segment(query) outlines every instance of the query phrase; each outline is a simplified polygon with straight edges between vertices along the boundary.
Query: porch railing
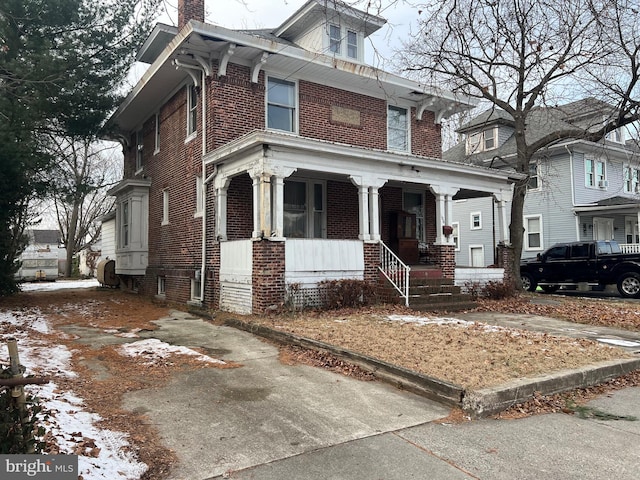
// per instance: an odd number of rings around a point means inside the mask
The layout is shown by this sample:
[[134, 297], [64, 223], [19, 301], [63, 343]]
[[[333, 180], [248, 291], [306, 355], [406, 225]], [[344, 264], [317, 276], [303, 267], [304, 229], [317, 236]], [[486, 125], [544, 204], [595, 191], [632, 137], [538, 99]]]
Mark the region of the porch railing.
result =
[[624, 253], [640, 253], [640, 244], [620, 244], [621, 252]]
[[380, 242], [380, 262], [379, 269], [405, 300], [405, 305], [409, 307], [409, 281], [410, 267], [402, 262], [396, 254], [390, 250], [388, 246], [381, 241]]

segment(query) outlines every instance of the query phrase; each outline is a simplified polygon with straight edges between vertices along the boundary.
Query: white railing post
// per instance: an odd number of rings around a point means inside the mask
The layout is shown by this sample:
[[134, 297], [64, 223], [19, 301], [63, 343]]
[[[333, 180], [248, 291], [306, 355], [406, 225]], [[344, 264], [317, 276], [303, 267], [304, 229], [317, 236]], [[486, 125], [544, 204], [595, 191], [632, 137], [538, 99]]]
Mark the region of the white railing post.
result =
[[405, 306], [409, 306], [409, 287], [410, 267], [402, 262], [397, 255], [393, 252], [380, 240], [380, 265], [378, 268], [405, 300]]
[[619, 244], [622, 253], [640, 253], [640, 244]]

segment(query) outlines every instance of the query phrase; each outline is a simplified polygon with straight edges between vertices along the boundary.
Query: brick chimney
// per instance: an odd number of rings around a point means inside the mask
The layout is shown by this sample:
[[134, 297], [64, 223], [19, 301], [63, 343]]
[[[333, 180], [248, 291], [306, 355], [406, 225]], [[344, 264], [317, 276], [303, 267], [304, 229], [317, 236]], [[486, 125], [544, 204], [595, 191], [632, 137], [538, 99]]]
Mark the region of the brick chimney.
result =
[[189, 20], [194, 20], [204, 22], [204, 0], [178, 0], [178, 28], [180, 31]]

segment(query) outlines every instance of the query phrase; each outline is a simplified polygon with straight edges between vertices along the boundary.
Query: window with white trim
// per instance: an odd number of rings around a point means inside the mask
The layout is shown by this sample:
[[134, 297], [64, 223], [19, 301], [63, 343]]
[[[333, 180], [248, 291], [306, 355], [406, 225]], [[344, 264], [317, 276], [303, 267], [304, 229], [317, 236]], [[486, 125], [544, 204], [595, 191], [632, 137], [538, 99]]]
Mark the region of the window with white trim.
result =
[[470, 215], [470, 229], [473, 230], [478, 230], [482, 228], [481, 212], [472, 212]]
[[543, 250], [542, 239], [542, 226], [541, 215], [536, 215], [534, 216], [526, 216], [524, 219], [524, 226], [525, 230], [524, 237], [524, 246], [525, 250]]
[[142, 170], [143, 166], [144, 156], [144, 139], [142, 130], [138, 130], [136, 133], [136, 163], [135, 167], [136, 173]]
[[169, 193], [168, 189], [164, 189], [162, 193], [163, 193], [162, 214], [162, 219], [161, 224], [166, 226], [169, 222]]
[[341, 41], [342, 39], [340, 26], [332, 24], [329, 24], [329, 51], [336, 54], [341, 54]]
[[162, 296], [166, 295], [166, 277], [162, 276], [158, 276], [157, 279], [157, 295]]
[[191, 300], [196, 301], [201, 301], [201, 281], [200, 271], [196, 271], [195, 277], [191, 279]]
[[640, 193], [640, 186], [639, 182], [640, 176], [640, 169], [632, 167], [628, 165], [624, 167], [624, 189], [625, 193], [631, 193], [635, 194]]
[[130, 216], [130, 208], [129, 200], [126, 200], [120, 203], [119, 220], [120, 225], [119, 246], [121, 248], [125, 248], [129, 246], [129, 227], [131, 219]]
[[323, 182], [307, 180], [285, 180], [284, 185], [284, 236], [291, 238], [326, 238], [326, 184]]
[[460, 251], [460, 233], [459, 222], [453, 222], [451, 226], [452, 226], [453, 230], [452, 234], [453, 240], [455, 247], [455, 251]]
[[388, 150], [407, 151], [409, 150], [409, 133], [408, 110], [405, 108], [389, 105], [388, 104], [387, 127]]
[[604, 161], [590, 158], [585, 158], [584, 164], [585, 166], [585, 186], [597, 188], [605, 188], [608, 186], [606, 178], [606, 169]]
[[291, 132], [297, 132], [297, 101], [296, 84], [295, 82], [269, 77], [267, 81], [267, 90], [266, 94], [267, 102], [267, 128]]
[[358, 60], [358, 36], [357, 32], [348, 30], [347, 33], [347, 51], [346, 53], [349, 58]]
[[155, 140], [155, 145], [154, 154], [157, 154], [160, 150], [160, 118], [159, 113], [156, 113], [155, 116], [155, 130], [154, 128], [155, 136], [154, 134]]
[[498, 127], [491, 127], [482, 131], [478, 131], [468, 134], [467, 137], [466, 148], [467, 154], [477, 153], [494, 149], [498, 147], [497, 141], [498, 137]]
[[203, 197], [204, 193], [203, 184], [203, 180], [202, 176], [195, 176], [196, 205], [196, 209], [195, 216], [201, 216], [203, 213], [203, 205], [204, 201]]
[[187, 137], [195, 136], [197, 132], [197, 91], [195, 85], [192, 84], [187, 87]]
[[529, 165], [529, 177], [527, 187], [528, 190], [537, 190], [540, 188], [539, 169], [539, 165], [534, 163]]
[[606, 140], [617, 143], [625, 143], [625, 139], [624, 132], [623, 128], [618, 128], [606, 134]]

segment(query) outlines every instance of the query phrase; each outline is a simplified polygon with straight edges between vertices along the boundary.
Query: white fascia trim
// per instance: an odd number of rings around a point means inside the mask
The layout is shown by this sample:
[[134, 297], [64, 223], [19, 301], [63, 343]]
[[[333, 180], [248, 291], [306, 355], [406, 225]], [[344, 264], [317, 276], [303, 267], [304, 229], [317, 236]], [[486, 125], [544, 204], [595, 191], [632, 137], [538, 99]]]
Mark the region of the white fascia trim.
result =
[[[353, 158], [372, 163], [382, 163], [410, 171], [412, 167], [428, 169], [432, 172], [439, 171], [446, 175], [457, 174], [493, 182], [500, 181], [506, 184], [515, 179], [524, 178], [524, 175], [447, 161], [439, 159], [426, 157], [420, 157], [408, 154], [369, 149], [302, 137], [295, 135], [277, 132], [256, 130], [207, 154], [203, 159], [205, 165], [221, 163], [227, 159], [245, 153], [249, 153], [262, 155], [262, 145], [268, 145], [270, 149], [278, 148], [294, 151], [314, 151], [337, 158]], [[406, 180], [406, 176], [402, 175], [388, 177]], [[327, 163], [323, 159], [323, 165], [327, 168]]]

